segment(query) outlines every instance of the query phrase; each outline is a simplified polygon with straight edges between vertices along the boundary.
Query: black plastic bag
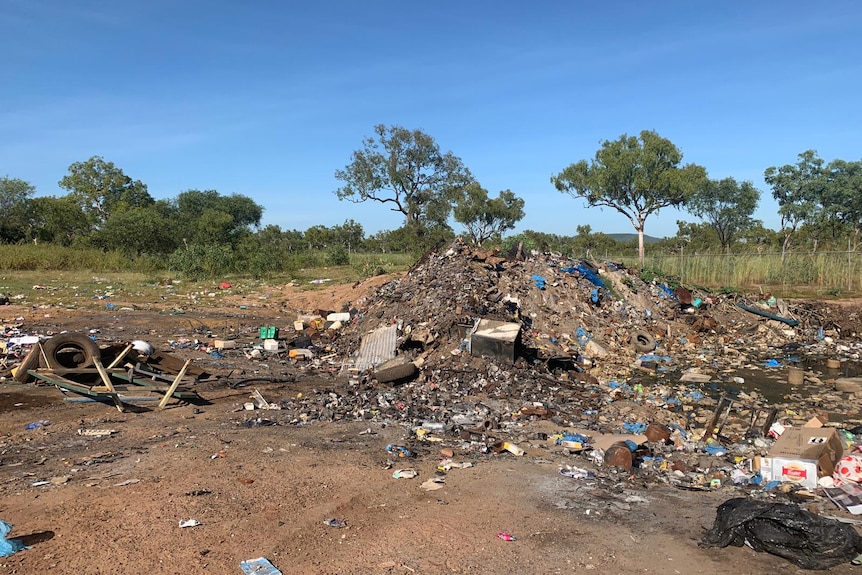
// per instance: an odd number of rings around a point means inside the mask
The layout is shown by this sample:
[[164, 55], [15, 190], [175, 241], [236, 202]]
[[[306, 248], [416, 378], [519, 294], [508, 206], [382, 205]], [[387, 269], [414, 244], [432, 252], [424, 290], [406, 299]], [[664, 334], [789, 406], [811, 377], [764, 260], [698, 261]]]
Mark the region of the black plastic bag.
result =
[[711, 547], [742, 546], [747, 542], [754, 550], [767, 552], [781, 557], [805, 569], [827, 569], [839, 564], [848, 562], [862, 553], [862, 539], [852, 526], [830, 519], [823, 518], [792, 505], [767, 502], [744, 498], [733, 498], [718, 506], [716, 519], [712, 528], [705, 534], [700, 547]]

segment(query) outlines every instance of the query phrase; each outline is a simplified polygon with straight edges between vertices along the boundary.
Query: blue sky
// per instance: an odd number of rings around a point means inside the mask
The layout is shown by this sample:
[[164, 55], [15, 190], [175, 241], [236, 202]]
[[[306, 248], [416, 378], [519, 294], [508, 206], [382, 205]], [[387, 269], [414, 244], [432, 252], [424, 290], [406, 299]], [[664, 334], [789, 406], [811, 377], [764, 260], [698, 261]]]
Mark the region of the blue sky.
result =
[[[608, 233], [633, 231], [627, 219], [613, 211], [585, 208], [582, 201], [556, 191], [549, 178], [577, 160], [592, 158], [603, 140], [652, 129], [678, 145], [686, 161], [705, 165], [711, 177], [751, 180], [764, 193], [756, 217], [778, 230], [777, 208], [762, 178], [765, 167], [794, 163], [799, 152], [815, 148], [824, 159], [862, 159], [862, 3], [853, 0], [729, 2], [657, 1], [580, 2], [450, 1], [425, 2], [357, 1], [284, 2], [31, 0], [0, 0], [0, 37], [4, 86], [0, 93], [0, 173], [34, 183], [38, 195], [63, 195], [57, 184], [72, 163], [99, 154], [145, 184], [155, 198], [174, 197], [187, 188], [246, 194], [265, 207], [263, 223], [301, 231], [318, 224], [333, 226], [355, 218], [368, 233], [400, 227], [402, 219], [379, 202], [360, 205], [337, 201], [335, 171], [345, 166], [376, 124], [399, 125], [429, 133], [443, 149], [460, 157], [491, 195], [508, 188], [526, 200], [526, 217], [517, 227], [573, 236], [578, 224]], [[677, 219], [696, 219], [672, 209], [646, 221], [647, 235], [675, 235]]]

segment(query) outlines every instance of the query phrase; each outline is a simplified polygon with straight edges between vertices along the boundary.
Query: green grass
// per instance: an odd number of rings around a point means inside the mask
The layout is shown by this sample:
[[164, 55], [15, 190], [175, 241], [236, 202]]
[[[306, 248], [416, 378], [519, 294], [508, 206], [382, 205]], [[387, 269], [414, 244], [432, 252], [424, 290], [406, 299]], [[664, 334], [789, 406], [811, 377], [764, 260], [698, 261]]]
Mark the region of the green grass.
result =
[[[0, 292], [32, 305], [52, 302], [78, 306], [86, 301], [91, 305], [104, 305], [105, 301], [97, 298], [110, 291], [117, 300], [125, 297], [143, 301], [162, 302], [173, 293], [186, 292], [188, 299], [210, 291], [223, 281], [248, 286], [283, 285], [292, 281], [309, 290], [325, 288], [326, 285], [350, 283], [381, 274], [407, 271], [413, 264], [416, 256], [408, 254], [349, 253], [349, 265], [327, 266], [325, 252], [309, 252], [295, 255], [282, 272], [266, 274], [256, 280], [251, 274], [227, 273], [194, 282], [167, 268], [166, 260], [144, 257], [130, 258], [120, 253], [83, 248], [66, 248], [61, 246], [24, 244], [18, 245], [0, 245]], [[768, 291], [783, 297], [856, 297], [862, 294], [862, 254], [832, 253], [789, 253], [783, 263], [779, 254], [706, 255], [651, 255], [646, 258], [644, 269], [651, 277], [656, 274], [665, 280], [689, 286], [700, 286], [719, 291]], [[636, 257], [608, 257], [636, 269], [640, 267]], [[316, 279], [331, 279], [323, 284], [309, 283]], [[33, 285], [46, 285], [46, 290], [34, 290]], [[182, 280], [170, 289], [171, 280]]]
[[[9, 296], [13, 303], [30, 306], [55, 306], [80, 309], [103, 309], [108, 305], [158, 309], [181, 308], [191, 303], [198, 307], [222, 305], [222, 296], [227, 293], [244, 296], [252, 300], [269, 298], [268, 292], [293, 282], [303, 290], [326, 289], [327, 286], [352, 283], [383, 273], [405, 272], [413, 263], [413, 257], [401, 254], [350, 254], [350, 265], [336, 266], [321, 266], [301, 268], [263, 278], [257, 278], [242, 274], [228, 274], [215, 278], [192, 281], [165, 270], [143, 272], [80, 268], [75, 270], [58, 269], [53, 262], [31, 259], [29, 265], [39, 265], [38, 269], [9, 269], [7, 264], [0, 271], [0, 292]], [[218, 287], [223, 281], [232, 284], [231, 292], [225, 292]], [[88, 261], [89, 253], [77, 258], [76, 263]], [[328, 279], [332, 281], [318, 284], [311, 282], [318, 279]], [[33, 252], [40, 254], [48, 253], [40, 249]], [[55, 255], [66, 250], [52, 251]]]

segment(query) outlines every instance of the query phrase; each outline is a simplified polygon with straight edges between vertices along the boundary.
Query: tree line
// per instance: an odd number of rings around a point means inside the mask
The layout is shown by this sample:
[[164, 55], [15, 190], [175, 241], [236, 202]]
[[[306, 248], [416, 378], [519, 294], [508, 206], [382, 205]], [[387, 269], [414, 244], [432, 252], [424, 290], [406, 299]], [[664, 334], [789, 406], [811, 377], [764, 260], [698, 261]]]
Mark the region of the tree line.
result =
[[[118, 251], [133, 257], [164, 257], [172, 267], [187, 271], [230, 257], [237, 272], [263, 273], [281, 270], [281, 259], [309, 251], [325, 252], [329, 264], [347, 263], [350, 252], [419, 252], [454, 238], [453, 222], [461, 225], [461, 232], [474, 244], [523, 242], [528, 248], [573, 253], [606, 253], [629, 248], [607, 235], [593, 232], [589, 225], [578, 225], [570, 237], [529, 230], [504, 238], [524, 216], [525, 201], [506, 188], [492, 197], [457, 156], [441, 150], [434, 138], [420, 130], [378, 125], [335, 176], [342, 184], [333, 194], [341, 201], [375, 202], [404, 216], [402, 227], [366, 236], [361, 224], [351, 220], [332, 227], [317, 225], [302, 231], [260, 225], [264, 207], [242, 194], [224, 195], [214, 190], [185, 190], [173, 198], [155, 200], [144, 183], [127, 176], [120, 168], [98, 156], [71, 165], [59, 184], [67, 195], [35, 197], [35, 188], [29, 182], [8, 176], [0, 178], [0, 244], [35, 243]], [[797, 246], [814, 251], [833, 246], [858, 250], [862, 220], [862, 161], [823, 160], [811, 149], [800, 154], [796, 163], [766, 169], [763, 176], [780, 208], [781, 228], [774, 232], [753, 218], [762, 193], [750, 182], [728, 178], [712, 180], [703, 166], [684, 164], [682, 152], [671, 142], [651, 130], [602, 142], [594, 157], [575, 162], [549, 178], [558, 191], [584, 201], [589, 208], [609, 208], [628, 218], [638, 236], [637, 249], [642, 262], [646, 250], [731, 251], [781, 250], [782, 255]], [[647, 220], [669, 206], [684, 209], [701, 221], [678, 221], [677, 235], [646, 247], [644, 240]]]

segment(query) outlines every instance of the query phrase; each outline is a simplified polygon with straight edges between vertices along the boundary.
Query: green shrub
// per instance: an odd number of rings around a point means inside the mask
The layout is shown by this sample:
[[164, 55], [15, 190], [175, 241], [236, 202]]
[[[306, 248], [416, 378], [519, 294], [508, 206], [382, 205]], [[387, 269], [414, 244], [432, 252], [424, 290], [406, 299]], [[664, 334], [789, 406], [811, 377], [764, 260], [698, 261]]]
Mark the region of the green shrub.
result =
[[175, 251], [169, 258], [169, 269], [188, 279], [197, 280], [212, 278], [231, 273], [235, 270], [236, 258], [230, 247], [221, 245], [191, 245]]
[[328, 265], [334, 266], [349, 265], [350, 263], [350, 256], [346, 249], [342, 245], [337, 245], [329, 248], [326, 253], [326, 260]]

